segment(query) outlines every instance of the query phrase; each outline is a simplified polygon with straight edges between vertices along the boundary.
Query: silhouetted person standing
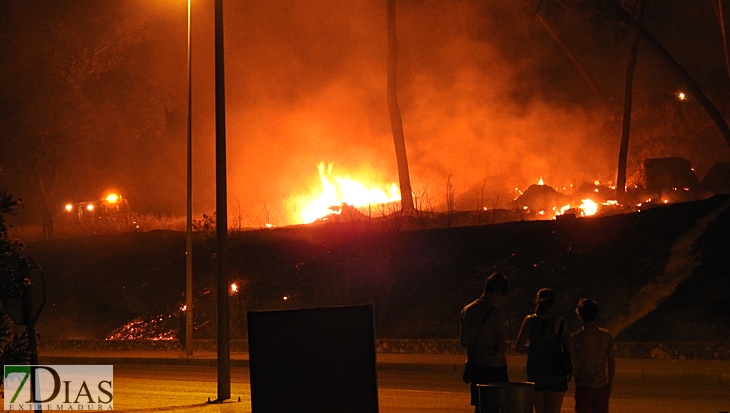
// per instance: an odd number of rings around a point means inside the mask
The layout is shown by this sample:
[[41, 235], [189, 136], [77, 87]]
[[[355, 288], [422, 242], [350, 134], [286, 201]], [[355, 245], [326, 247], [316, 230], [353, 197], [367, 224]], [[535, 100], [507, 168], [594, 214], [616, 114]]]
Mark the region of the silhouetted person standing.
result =
[[534, 313], [525, 317], [516, 341], [516, 352], [528, 354], [526, 369], [528, 382], [534, 382], [534, 405], [535, 413], [560, 413], [565, 392], [568, 388], [568, 375], [564, 370], [561, 352], [568, 347], [569, 335], [565, 329], [565, 320], [554, 314], [552, 310], [557, 298], [555, 292], [548, 288], [542, 288], [537, 293]]
[[460, 340], [461, 346], [467, 348], [468, 359], [473, 362], [473, 378], [470, 384], [471, 392], [471, 405], [476, 406], [474, 411], [478, 413], [479, 394], [476, 385], [495, 382], [508, 382], [506, 354], [508, 349], [507, 343], [506, 318], [500, 307], [504, 297], [509, 292], [509, 285], [504, 274], [496, 272], [487, 277], [482, 295], [477, 299], [463, 308], [460, 315]]
[[609, 331], [594, 324], [598, 314], [598, 305], [594, 300], [587, 298], [581, 298], [575, 310], [582, 325], [581, 329], [572, 334], [570, 348], [575, 377], [575, 412], [580, 413], [608, 413], [609, 401], [615, 372], [614, 347], [613, 339]]

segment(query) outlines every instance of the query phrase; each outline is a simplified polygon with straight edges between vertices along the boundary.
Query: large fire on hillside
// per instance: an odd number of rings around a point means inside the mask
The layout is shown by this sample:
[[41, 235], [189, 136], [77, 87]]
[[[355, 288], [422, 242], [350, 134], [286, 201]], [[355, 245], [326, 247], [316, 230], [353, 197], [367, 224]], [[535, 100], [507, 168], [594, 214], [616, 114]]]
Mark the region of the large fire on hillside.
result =
[[[541, 177], [525, 189], [515, 188], [511, 201], [500, 208], [506, 212], [503, 219], [492, 219], [492, 223], [514, 220], [546, 220], [567, 217], [585, 217], [632, 212], [654, 206], [703, 198], [718, 192], [709, 187], [705, 188], [693, 174], [689, 162], [680, 158], [647, 159], [641, 171], [626, 188], [625, 194], [620, 203], [614, 183], [597, 180], [580, 184], [571, 184], [556, 190]], [[321, 186], [307, 195], [296, 198], [300, 223], [311, 223], [319, 220], [326, 221], [341, 215], [343, 210], [358, 211], [362, 216], [375, 217], [390, 215], [399, 211], [401, 194], [396, 183], [378, 183], [373, 180], [355, 180], [346, 175], [333, 175], [333, 164], [320, 163], [318, 167]], [[438, 205], [415, 202], [418, 210], [427, 207], [428, 211], [419, 210], [416, 214], [427, 215], [482, 214], [499, 208], [495, 205], [487, 205], [487, 199], [482, 199], [473, 210], [466, 210], [455, 203]], [[431, 199], [440, 198], [437, 193]]]
[[[352, 207], [366, 216], [381, 216], [398, 211], [401, 195], [398, 185], [392, 182], [387, 184], [373, 184], [355, 180], [346, 175], [333, 175], [333, 163], [326, 164], [323, 162], [318, 165], [320, 187], [314, 190], [309, 194], [296, 197], [294, 204], [297, 209], [297, 217], [305, 224], [321, 220], [325, 221], [334, 216], [340, 215], [346, 206]], [[591, 216], [597, 213], [601, 205], [617, 205], [616, 200], [600, 200], [596, 197], [571, 198], [570, 194], [559, 192], [547, 185], [541, 177], [537, 184], [529, 186], [524, 192], [517, 188], [515, 190], [518, 196], [513, 199], [513, 209], [518, 210], [521, 215], [534, 215], [534, 219], [554, 219], [558, 216], [568, 214], [580, 216]], [[599, 193], [600, 181], [595, 181], [594, 195]], [[481, 206], [485, 212], [489, 209], [485, 206]], [[446, 213], [458, 212], [453, 210]]]
[[318, 166], [319, 178], [322, 187], [312, 191], [312, 193], [295, 197], [293, 204], [301, 223], [311, 223], [319, 219], [326, 219], [331, 215], [341, 214], [343, 204], [360, 209], [369, 210], [369, 215], [382, 215], [386, 210], [386, 206], [401, 201], [400, 188], [394, 183], [380, 185], [357, 181], [345, 175], [339, 176], [333, 174], [333, 163], [327, 163], [322, 162]]

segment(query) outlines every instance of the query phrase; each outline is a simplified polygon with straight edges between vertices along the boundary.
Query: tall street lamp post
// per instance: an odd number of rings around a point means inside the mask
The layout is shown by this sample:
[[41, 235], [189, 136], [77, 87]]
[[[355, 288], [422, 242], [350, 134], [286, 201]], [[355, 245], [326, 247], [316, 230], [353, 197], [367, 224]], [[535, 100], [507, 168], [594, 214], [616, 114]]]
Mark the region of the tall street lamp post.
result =
[[192, 257], [193, 253], [192, 242], [192, 77], [191, 44], [191, 0], [187, 0], [187, 60], [188, 82], [187, 111], [187, 214], [186, 237], [186, 288], [185, 293], [186, 301], [185, 305], [186, 309], [185, 314], [185, 354], [189, 357], [193, 355], [193, 287], [193, 262]]
[[224, 57], [223, 24], [223, 0], [215, 0], [215, 74], [216, 150], [216, 216], [217, 260], [217, 306], [218, 342], [217, 350], [218, 374], [217, 386], [219, 403], [230, 398], [230, 359], [229, 336], [229, 307], [228, 290], [229, 284], [228, 263], [229, 253], [227, 219], [227, 184], [226, 161], [226, 128], [225, 105]]

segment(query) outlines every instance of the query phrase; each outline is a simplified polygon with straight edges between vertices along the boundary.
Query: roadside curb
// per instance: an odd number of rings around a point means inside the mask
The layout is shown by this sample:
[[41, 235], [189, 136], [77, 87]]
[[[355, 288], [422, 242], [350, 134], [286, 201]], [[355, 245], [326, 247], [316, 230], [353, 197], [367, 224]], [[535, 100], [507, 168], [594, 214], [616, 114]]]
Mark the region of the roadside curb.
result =
[[[730, 363], [710, 365], [699, 363], [685, 363], [681, 365], [668, 361], [661, 365], [649, 365], [635, 361], [625, 360], [625, 365], [616, 365], [616, 379], [630, 381], [654, 381], [675, 382], [688, 381], [708, 383], [730, 383]], [[217, 367], [217, 358], [209, 355], [187, 357], [182, 355], [177, 356], [161, 355], [154, 356], [150, 355], [136, 356], [132, 355], [118, 356], [101, 354], [97, 355], [38, 355], [39, 363], [51, 365], [59, 364], [106, 365], [141, 365]], [[383, 372], [435, 373], [452, 374], [460, 374], [463, 368], [463, 360], [452, 357], [447, 358], [400, 355], [394, 356], [380, 355], [381, 359], [377, 361], [377, 370]], [[511, 377], [519, 377], [524, 375], [524, 359], [509, 357], [509, 373]], [[239, 354], [231, 355], [230, 366], [237, 368], [249, 368], [248, 354]]]

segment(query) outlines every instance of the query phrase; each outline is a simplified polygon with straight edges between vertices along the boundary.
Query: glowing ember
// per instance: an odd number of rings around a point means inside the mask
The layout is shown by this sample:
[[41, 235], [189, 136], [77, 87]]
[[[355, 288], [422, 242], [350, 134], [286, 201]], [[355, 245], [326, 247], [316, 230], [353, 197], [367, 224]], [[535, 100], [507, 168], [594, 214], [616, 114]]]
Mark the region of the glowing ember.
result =
[[238, 290], [238, 287], [236, 283], [232, 283], [230, 287], [231, 293], [231, 294], [235, 294]]
[[176, 314], [168, 313], [166, 314], [159, 314], [149, 319], [145, 319], [138, 317], [111, 332], [104, 340], [143, 340], [164, 341], [177, 339], [178, 317]]
[[540, 177], [538, 181], [538, 185], [545, 185], [544, 181], [542, 177]]
[[349, 178], [331, 177], [333, 163], [329, 164], [326, 171], [324, 161], [318, 165], [319, 173], [322, 189], [319, 195], [314, 195], [303, 201], [305, 205], [301, 214], [302, 222], [309, 223], [332, 214], [340, 213], [340, 207], [345, 204], [358, 208], [373, 205], [381, 205], [400, 201], [401, 197], [399, 188], [395, 183], [391, 183], [385, 187], [385, 190], [374, 187], [368, 188], [363, 184]]

